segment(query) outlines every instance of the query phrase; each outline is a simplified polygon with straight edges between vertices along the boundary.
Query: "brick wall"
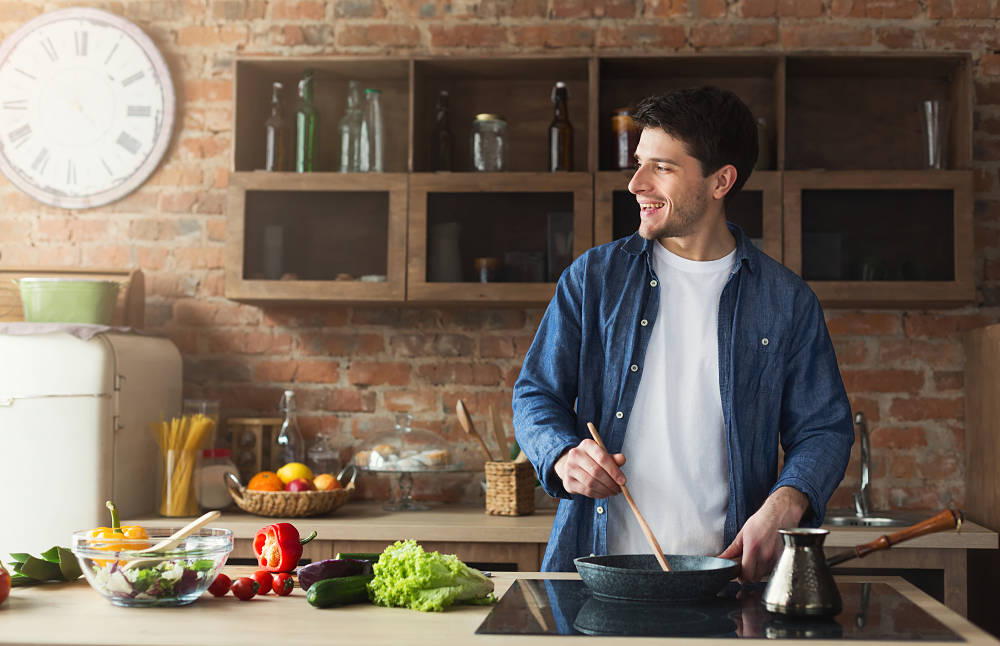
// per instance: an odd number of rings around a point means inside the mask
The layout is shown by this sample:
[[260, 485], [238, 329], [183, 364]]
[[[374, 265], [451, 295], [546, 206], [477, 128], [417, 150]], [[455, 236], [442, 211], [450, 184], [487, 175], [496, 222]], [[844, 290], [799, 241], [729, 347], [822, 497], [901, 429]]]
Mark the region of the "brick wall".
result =
[[[93, 210], [69, 212], [39, 205], [0, 178], [0, 254], [5, 265], [142, 267], [148, 278], [147, 323], [176, 341], [185, 358], [185, 395], [221, 398], [224, 415], [273, 413], [282, 388], [293, 387], [299, 395], [305, 433], [334, 432], [346, 458], [379, 431], [390, 430], [394, 411], [412, 410], [419, 424], [439, 432], [469, 461], [480, 459], [450, 413], [459, 396], [481, 415], [490, 402], [507, 407], [520, 362], [541, 316], [541, 310], [396, 309], [331, 307], [315, 309], [261, 308], [230, 302], [223, 297], [224, 206], [232, 125], [232, 57], [238, 53], [276, 54], [506, 52], [600, 52], [626, 48], [668, 52], [728, 49], [775, 51], [815, 48], [843, 51], [971, 50], [975, 63], [976, 268], [981, 307], [939, 311], [827, 311], [852, 405], [868, 414], [872, 430], [876, 506], [936, 507], [963, 500], [963, 353], [960, 331], [997, 321], [1000, 298], [1000, 196], [997, 184], [1000, 118], [999, 0], [451, 0], [339, 0], [326, 2], [274, 0], [87, 1], [137, 22], [163, 50], [178, 89], [180, 117], [174, 141], [160, 169], [141, 189], [115, 204]], [[467, 475], [417, 480], [416, 495], [445, 500], [481, 498], [477, 483]], [[80, 4], [75, 1], [0, 1], [0, 38], [43, 11]], [[859, 469], [855, 460], [833, 504], [848, 507]], [[365, 479], [365, 496], [385, 496], [389, 484], [381, 479]]]

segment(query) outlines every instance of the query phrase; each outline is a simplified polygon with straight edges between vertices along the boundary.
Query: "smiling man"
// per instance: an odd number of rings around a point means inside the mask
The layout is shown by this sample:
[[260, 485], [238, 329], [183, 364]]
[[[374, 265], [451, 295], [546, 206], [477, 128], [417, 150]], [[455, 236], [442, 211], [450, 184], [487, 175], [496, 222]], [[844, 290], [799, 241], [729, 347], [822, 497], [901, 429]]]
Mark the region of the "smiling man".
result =
[[[563, 273], [523, 365], [513, 396], [515, 434], [548, 493], [561, 499], [542, 570], [573, 570], [573, 558], [592, 554], [647, 553], [651, 550], [619, 491], [625, 482], [666, 554], [719, 555], [742, 562], [742, 579], [754, 582], [770, 572], [781, 546], [777, 528], [821, 523], [829, 497], [843, 477], [854, 436], [849, 406], [821, 308], [812, 290], [798, 277], [755, 248], [739, 228], [726, 221], [726, 206], [747, 180], [757, 157], [757, 131], [752, 113], [732, 92], [703, 86], [646, 98], [638, 104], [633, 118], [641, 130], [634, 175], [628, 186], [640, 206], [640, 226], [635, 235], [588, 250]], [[610, 454], [589, 438], [586, 422], [595, 422]], [[778, 445], [785, 451], [782, 469], [778, 468]]]

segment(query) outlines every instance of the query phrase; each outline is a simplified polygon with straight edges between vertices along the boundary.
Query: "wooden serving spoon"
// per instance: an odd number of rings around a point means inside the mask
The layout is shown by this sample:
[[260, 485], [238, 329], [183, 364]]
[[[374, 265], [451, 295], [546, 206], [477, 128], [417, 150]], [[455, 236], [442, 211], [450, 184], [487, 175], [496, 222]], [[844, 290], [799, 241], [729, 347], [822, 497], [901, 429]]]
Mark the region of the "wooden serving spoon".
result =
[[489, 461], [494, 461], [489, 449], [483, 439], [476, 430], [463, 402], [460, 398], [456, 403], [456, 411], [459, 421], [466, 433], [475, 437], [478, 441], [484, 453]]
[[[670, 568], [652, 531], [644, 519], [633, 499], [626, 485], [622, 484], [620, 487], [646, 538], [657, 560], [664, 571], [670, 571]], [[592, 437], [602, 450], [607, 451], [606, 447], [598, 434], [596, 427], [589, 421], [587, 425]]]
[[[173, 547], [182, 540], [208, 523], [214, 520], [220, 516], [220, 510], [212, 510], [191, 522], [164, 539], [147, 549], [139, 550], [143, 555], [153, 552], [160, 552], [165, 551]], [[130, 561], [124, 565], [123, 569], [127, 570], [146, 565], [159, 563], [162, 559], [158, 558], [140, 559]]]

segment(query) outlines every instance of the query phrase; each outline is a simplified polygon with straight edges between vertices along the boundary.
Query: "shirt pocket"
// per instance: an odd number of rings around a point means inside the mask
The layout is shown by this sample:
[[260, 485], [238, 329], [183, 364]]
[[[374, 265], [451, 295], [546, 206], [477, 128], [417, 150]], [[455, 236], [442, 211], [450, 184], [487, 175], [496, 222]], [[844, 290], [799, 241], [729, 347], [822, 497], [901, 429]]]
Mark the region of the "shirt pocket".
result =
[[750, 358], [748, 375], [750, 384], [750, 392], [763, 394], [779, 391], [782, 372], [781, 361], [784, 351], [780, 336], [769, 331], [752, 336], [748, 341]]

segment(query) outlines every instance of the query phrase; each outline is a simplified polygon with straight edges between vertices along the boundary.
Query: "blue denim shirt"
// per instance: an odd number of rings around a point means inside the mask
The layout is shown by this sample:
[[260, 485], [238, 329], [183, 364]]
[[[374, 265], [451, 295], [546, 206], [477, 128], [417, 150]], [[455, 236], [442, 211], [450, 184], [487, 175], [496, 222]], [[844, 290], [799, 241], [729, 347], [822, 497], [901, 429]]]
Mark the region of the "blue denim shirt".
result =
[[[811, 289], [795, 274], [754, 247], [738, 226], [728, 225], [738, 243], [734, 266], [719, 301], [718, 330], [719, 385], [728, 450], [730, 493], [723, 541], [728, 546], [746, 521], [776, 488], [789, 485], [807, 494], [811, 507], [800, 524], [819, 526], [827, 502], [844, 475], [854, 437], [850, 408], [820, 304]], [[546, 493], [561, 498], [542, 566], [543, 571], [574, 570], [574, 557], [607, 553], [607, 500], [567, 494], [553, 467], [560, 455], [590, 436], [585, 423], [594, 421], [610, 453], [620, 452], [640, 380], [644, 359], [658, 311], [659, 287], [650, 260], [652, 242], [635, 235], [587, 250], [563, 273], [526, 357], [512, 395], [516, 438], [535, 468]], [[778, 471], [778, 441], [785, 452], [782, 470]]]

